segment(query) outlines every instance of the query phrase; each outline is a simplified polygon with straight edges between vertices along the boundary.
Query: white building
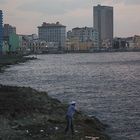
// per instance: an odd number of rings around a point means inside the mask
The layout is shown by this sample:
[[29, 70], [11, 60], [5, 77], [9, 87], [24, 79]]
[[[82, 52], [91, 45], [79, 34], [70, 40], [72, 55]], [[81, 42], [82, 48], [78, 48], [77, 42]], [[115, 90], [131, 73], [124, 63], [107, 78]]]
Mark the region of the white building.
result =
[[127, 43], [128, 42], [130, 50], [131, 49], [140, 49], [140, 36], [138, 35], [134, 35], [136, 36], [126, 38]]
[[54, 42], [58, 44], [59, 44], [58, 47], [58, 49], [63, 50], [65, 48], [66, 36], [66, 26], [63, 25], [58, 22], [54, 23], [47, 23], [45, 22], [42, 24], [43, 25], [38, 27], [38, 31], [39, 39], [42, 41], [50, 42]]

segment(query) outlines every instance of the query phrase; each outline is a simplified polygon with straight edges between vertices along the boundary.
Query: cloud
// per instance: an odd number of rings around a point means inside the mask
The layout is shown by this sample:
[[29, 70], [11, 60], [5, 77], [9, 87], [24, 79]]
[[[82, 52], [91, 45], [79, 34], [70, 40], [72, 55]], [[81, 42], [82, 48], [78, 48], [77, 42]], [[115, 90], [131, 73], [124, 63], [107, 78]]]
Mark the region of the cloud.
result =
[[43, 21], [50, 22], [54, 22], [59, 21], [63, 24], [67, 26], [67, 30], [78, 26], [80, 27], [85, 26], [93, 26], [93, 10], [92, 8], [98, 4], [105, 5], [109, 5], [114, 7], [114, 22], [115, 36], [128, 36], [136, 34], [140, 34], [140, 28], [139, 22], [140, 24], [140, 19], [136, 16], [140, 11], [140, 0], [0, 0], [0, 9], [2, 9], [4, 14], [4, 23], [8, 23], [17, 27], [17, 31], [23, 34], [28, 34], [32, 33], [37, 32], [37, 26], [41, 25]]
[[127, 5], [139, 5], [140, 4], [140, 0], [118, 0]]
[[140, 0], [125, 0], [123, 1], [127, 4], [134, 5], [139, 5], [140, 4]]
[[114, 5], [115, 4], [119, 4], [132, 5], [139, 5], [140, 4], [140, 0], [93, 0], [93, 3], [96, 4], [103, 4], [101, 5], [106, 4], [110, 4]]
[[0, 0], [0, 4], [4, 4], [8, 2], [10, 0]]
[[72, 10], [75, 10], [81, 8], [86, 8], [90, 6], [90, 4], [92, 4], [91, 0], [86, 0], [88, 1], [82, 0], [56, 0], [58, 1], [54, 0], [38, 0], [34, 1], [32, 0], [32, 1], [24, 3], [18, 7], [17, 8], [18, 10], [29, 11], [38, 12], [54, 15], [60, 15], [68, 12]]

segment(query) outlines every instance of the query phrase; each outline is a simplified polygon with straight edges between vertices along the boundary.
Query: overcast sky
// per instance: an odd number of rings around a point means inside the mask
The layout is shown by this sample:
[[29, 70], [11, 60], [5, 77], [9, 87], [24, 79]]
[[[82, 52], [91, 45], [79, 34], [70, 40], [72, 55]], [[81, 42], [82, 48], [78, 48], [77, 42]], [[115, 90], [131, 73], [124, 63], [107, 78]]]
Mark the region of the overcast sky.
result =
[[60, 21], [62, 24], [67, 26], [67, 30], [68, 30], [75, 27], [80, 27], [87, 26], [92, 27], [93, 25], [93, 6], [95, 6], [98, 4], [109, 6], [113, 6], [114, 8], [114, 36], [123, 37], [131, 36], [136, 34], [140, 36], [140, 0], [0, 0], [0, 8], [3, 12], [4, 18], [4, 22], [17, 27], [17, 33], [24, 34], [28, 34], [37, 33], [37, 26], [41, 25], [43, 21], [44, 22], [53, 22]]

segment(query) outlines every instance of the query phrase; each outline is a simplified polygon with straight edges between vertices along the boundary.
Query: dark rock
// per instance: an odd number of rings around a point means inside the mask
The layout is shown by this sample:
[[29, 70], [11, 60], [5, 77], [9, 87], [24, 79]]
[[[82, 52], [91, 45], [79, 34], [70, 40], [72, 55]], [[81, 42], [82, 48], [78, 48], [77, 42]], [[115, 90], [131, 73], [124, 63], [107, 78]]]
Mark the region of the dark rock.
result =
[[[4, 132], [11, 136], [11, 130], [12, 132], [12, 138], [10, 139], [18, 138], [22, 140], [32, 140], [39, 139], [37, 140], [42, 140], [46, 138], [52, 140], [61, 140], [65, 139], [64, 131], [66, 123], [65, 116], [67, 105], [62, 104], [61, 102], [56, 99], [51, 99], [46, 92], [39, 92], [35, 90], [30, 88], [5, 86], [1, 85], [0, 86], [0, 113], [3, 117], [7, 119], [8, 121], [9, 127], [8, 125], [6, 129], [10, 131]], [[81, 138], [85, 139], [85, 136], [95, 136], [100, 137], [100, 140], [109, 140], [109, 138], [105, 133], [104, 135], [105, 126], [99, 120], [94, 117], [91, 118], [87, 116], [82, 114], [81, 112], [77, 112], [74, 118], [74, 123], [75, 129], [78, 133], [75, 134], [75, 140], [80, 140]], [[30, 133], [25, 133], [26, 130], [30, 131], [28, 132]], [[55, 129], [57, 126], [59, 129]], [[41, 133], [40, 130], [44, 130]]]

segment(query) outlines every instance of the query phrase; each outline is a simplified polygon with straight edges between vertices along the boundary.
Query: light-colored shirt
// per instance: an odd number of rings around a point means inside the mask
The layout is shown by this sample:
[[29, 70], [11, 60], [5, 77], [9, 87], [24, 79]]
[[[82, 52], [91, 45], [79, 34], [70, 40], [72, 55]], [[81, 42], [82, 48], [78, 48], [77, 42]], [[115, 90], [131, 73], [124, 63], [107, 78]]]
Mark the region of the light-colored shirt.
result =
[[75, 105], [71, 105], [68, 107], [67, 114], [66, 115], [70, 117], [73, 117], [74, 114], [76, 109], [75, 110]]

